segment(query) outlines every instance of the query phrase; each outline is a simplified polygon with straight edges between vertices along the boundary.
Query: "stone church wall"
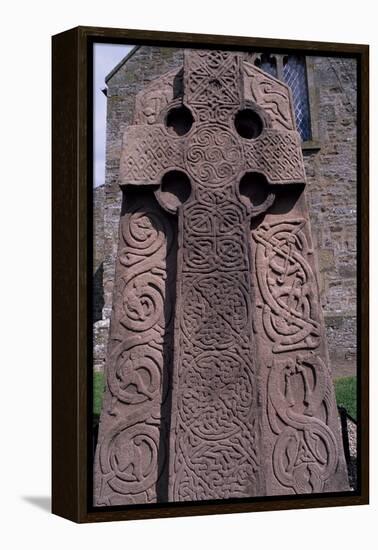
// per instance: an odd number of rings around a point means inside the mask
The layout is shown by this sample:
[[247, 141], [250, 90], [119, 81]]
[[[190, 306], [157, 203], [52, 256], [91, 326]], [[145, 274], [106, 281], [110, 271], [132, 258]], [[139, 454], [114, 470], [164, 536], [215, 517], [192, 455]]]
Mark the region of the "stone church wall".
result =
[[[322, 303], [325, 318], [331, 363], [334, 376], [354, 374], [356, 355], [356, 92], [357, 80], [355, 60], [323, 57], [307, 57], [312, 125], [312, 141], [304, 145], [303, 150], [307, 179], [307, 199], [310, 212], [316, 254], [319, 265]], [[135, 96], [149, 81], [172, 69], [181, 66], [183, 61], [182, 50], [170, 48], [140, 47], [107, 80], [107, 141], [105, 185], [94, 190], [94, 351], [94, 366], [96, 370], [103, 370], [111, 310], [115, 260], [117, 248], [121, 193], [118, 186], [118, 175], [122, 136], [126, 126], [132, 122]]]

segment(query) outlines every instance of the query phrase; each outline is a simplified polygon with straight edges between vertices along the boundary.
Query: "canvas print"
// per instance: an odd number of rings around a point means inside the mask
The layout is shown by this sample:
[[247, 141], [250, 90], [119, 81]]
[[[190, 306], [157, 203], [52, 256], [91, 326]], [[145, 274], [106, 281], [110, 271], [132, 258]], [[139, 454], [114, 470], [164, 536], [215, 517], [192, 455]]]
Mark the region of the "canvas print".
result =
[[93, 56], [94, 139], [93, 216], [93, 412], [93, 507], [107, 507], [331, 493], [348, 493], [357, 489], [357, 281], [356, 277], [357, 155], [357, 66], [355, 58], [272, 52], [142, 46], [96, 43]]

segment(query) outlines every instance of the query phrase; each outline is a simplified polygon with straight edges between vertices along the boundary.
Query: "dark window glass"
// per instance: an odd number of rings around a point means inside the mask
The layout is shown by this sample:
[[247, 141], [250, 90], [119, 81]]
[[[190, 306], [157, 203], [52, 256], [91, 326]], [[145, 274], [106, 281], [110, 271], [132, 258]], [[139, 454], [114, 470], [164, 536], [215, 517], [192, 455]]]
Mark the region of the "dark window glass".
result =
[[277, 78], [277, 76], [276, 59], [270, 55], [266, 54], [262, 54], [261, 56], [255, 63], [259, 68], [265, 72], [269, 73], [273, 77]]
[[254, 61], [256, 66], [276, 78], [281, 78], [291, 88], [293, 99], [296, 122], [297, 128], [303, 141], [311, 140], [311, 128], [307, 79], [306, 72], [305, 57], [294, 55], [265, 54], [258, 55], [258, 56]]
[[303, 141], [310, 140], [311, 138], [311, 133], [310, 116], [308, 94], [307, 78], [306, 74], [305, 59], [300, 56], [289, 56], [284, 58], [283, 71], [283, 79], [287, 85], [291, 88], [293, 99], [297, 128]]

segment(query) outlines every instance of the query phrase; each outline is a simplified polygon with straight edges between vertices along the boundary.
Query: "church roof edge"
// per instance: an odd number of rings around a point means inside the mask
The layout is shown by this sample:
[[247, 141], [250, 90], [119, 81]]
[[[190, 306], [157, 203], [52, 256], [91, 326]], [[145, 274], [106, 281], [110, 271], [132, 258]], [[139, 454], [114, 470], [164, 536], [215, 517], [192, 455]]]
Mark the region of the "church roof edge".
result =
[[107, 84], [108, 82], [118, 71], [135, 53], [141, 46], [139, 45], [133, 47], [124, 58], [122, 58], [120, 62], [111, 70], [105, 78], [105, 83]]

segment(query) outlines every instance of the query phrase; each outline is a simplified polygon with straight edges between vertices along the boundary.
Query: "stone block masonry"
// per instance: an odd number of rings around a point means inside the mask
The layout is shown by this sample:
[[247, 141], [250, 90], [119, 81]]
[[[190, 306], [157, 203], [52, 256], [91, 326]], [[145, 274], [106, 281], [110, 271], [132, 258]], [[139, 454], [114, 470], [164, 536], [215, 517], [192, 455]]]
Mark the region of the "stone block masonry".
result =
[[[306, 191], [314, 243], [320, 276], [320, 292], [333, 377], [355, 373], [356, 359], [356, 93], [357, 83], [356, 64], [355, 59], [311, 56], [306, 59], [307, 67], [310, 72], [312, 139], [311, 148], [303, 147], [307, 184]], [[104, 364], [112, 302], [115, 260], [117, 251], [118, 229], [121, 201], [121, 192], [119, 188], [119, 166], [122, 136], [126, 127], [133, 119], [136, 94], [152, 80], [183, 64], [183, 50], [171, 48], [138, 47], [107, 81], [107, 94], [108, 100], [107, 125], [106, 184], [95, 190], [94, 213], [95, 221], [95, 288], [94, 365], [96, 370], [102, 370]]]

